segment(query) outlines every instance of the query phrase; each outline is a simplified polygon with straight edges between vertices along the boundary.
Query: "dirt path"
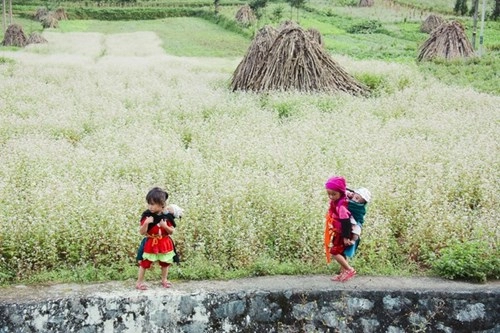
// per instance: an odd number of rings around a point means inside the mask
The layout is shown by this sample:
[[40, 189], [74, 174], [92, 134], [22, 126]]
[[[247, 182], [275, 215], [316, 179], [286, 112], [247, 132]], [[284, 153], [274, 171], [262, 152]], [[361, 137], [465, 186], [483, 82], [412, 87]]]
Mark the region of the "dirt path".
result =
[[359, 276], [345, 283], [335, 282], [330, 281], [330, 276], [324, 275], [311, 275], [309, 276], [271, 276], [239, 279], [223, 281], [173, 281], [174, 285], [172, 289], [164, 289], [160, 287], [158, 281], [149, 281], [150, 290], [144, 291], [138, 291], [134, 289], [134, 281], [117, 281], [95, 284], [63, 284], [30, 286], [18, 285], [0, 289], [0, 303], [15, 303], [34, 302], [40, 300], [77, 297], [93, 295], [101, 297], [108, 295], [116, 296], [120, 294], [124, 297], [136, 296], [141, 293], [145, 294], [172, 293], [180, 292], [185, 293], [226, 293], [246, 291], [313, 290], [335, 289], [348, 291], [373, 290], [401, 291], [405, 290], [416, 291], [438, 291], [449, 292], [453, 290], [459, 293], [464, 292], [476, 291], [500, 293], [500, 281], [494, 281], [483, 284], [453, 281], [435, 278], [417, 277], [392, 277], [370, 276]]

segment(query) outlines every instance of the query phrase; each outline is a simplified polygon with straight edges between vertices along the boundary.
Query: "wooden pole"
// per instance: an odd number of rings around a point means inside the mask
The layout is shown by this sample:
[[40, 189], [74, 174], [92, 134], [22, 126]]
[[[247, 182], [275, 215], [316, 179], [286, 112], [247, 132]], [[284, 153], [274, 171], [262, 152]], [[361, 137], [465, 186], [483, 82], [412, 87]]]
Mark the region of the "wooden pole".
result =
[[474, 0], [474, 7], [473, 24], [472, 43], [474, 49], [476, 49], [476, 38], [477, 30], [478, 12], [479, 0]]
[[12, 20], [13, 22], [12, 17], [12, 0], [9, 0], [9, 25], [10, 25], [13, 23]]
[[482, 9], [481, 25], [480, 38], [479, 56], [481, 56], [483, 55], [483, 51], [484, 33], [484, 24], [485, 16], [486, 4], [486, 0], [483, 0]]
[[2, 18], [3, 28], [3, 32], [7, 31], [6, 30], [6, 0], [2, 0], [2, 11], [3, 15]]

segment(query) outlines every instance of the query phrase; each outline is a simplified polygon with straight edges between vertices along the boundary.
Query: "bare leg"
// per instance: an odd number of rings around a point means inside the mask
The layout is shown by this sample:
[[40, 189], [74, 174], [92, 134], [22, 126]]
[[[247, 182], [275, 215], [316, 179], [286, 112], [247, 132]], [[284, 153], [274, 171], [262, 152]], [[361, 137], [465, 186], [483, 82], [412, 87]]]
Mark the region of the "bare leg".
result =
[[347, 260], [340, 254], [336, 254], [338, 255], [333, 255], [334, 259], [340, 264], [342, 270], [346, 271], [347, 270], [351, 270], [353, 269], [349, 264]]
[[145, 273], [146, 269], [141, 266], [140, 265], [138, 273], [138, 277], [136, 285], [136, 289], [144, 290], [148, 288], [146, 286], [144, 283]]
[[165, 267], [161, 267], [161, 272], [162, 282], [167, 282], [168, 274], [168, 269], [169, 267], [167, 266]]
[[163, 267], [162, 265], [161, 269], [162, 281], [161, 283], [164, 288], [169, 288], [171, 287], [171, 283], [167, 281], [168, 276], [168, 272], [169, 266], [168, 266]]
[[356, 272], [353, 267], [351, 267], [346, 259], [342, 255], [338, 254], [333, 256], [336, 261], [341, 265], [341, 273], [336, 280], [343, 282], [344, 282], [350, 279], [356, 275]]
[[140, 266], [139, 269], [137, 283], [140, 284], [138, 283], [142, 283], [144, 282], [145, 274], [145, 270], [144, 268]]

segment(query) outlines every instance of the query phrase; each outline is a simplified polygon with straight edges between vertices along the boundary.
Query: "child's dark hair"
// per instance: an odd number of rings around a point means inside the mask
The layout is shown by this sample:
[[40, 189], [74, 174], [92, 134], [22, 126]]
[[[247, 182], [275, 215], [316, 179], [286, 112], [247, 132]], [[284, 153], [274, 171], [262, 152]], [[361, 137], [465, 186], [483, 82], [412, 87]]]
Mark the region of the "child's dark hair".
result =
[[148, 192], [146, 196], [146, 200], [148, 204], [158, 204], [164, 206], [165, 206], [166, 202], [168, 198], [168, 193], [162, 189], [158, 187], [154, 187]]

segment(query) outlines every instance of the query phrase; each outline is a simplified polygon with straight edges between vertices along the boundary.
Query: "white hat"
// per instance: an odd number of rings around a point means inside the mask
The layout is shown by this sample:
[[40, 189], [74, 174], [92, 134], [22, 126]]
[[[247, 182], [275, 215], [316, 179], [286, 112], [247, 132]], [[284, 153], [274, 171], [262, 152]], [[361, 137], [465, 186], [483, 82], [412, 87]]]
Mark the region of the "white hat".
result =
[[371, 198], [371, 194], [369, 190], [365, 188], [358, 188], [360, 189], [356, 189], [354, 192], [360, 195], [367, 203], [370, 202]]

